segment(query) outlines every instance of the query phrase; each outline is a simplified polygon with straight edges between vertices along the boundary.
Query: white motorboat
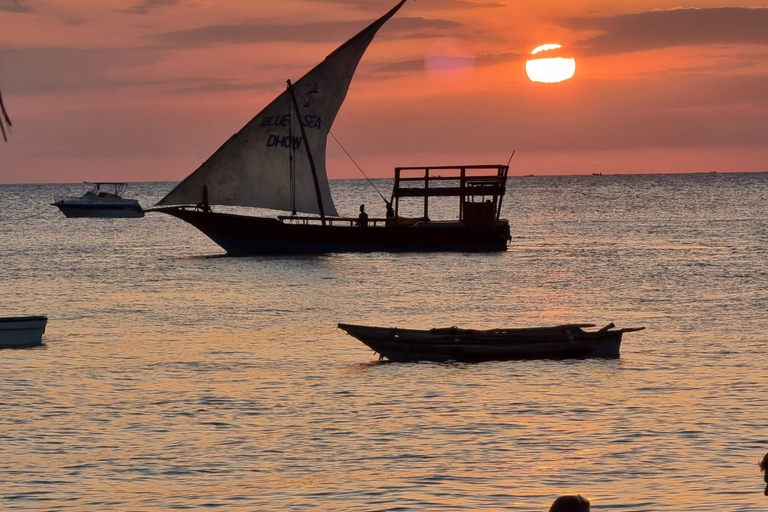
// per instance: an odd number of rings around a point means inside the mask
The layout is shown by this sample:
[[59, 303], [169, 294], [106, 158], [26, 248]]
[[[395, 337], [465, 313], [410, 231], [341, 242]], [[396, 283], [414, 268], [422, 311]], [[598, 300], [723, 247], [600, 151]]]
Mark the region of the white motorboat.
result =
[[59, 208], [66, 217], [111, 218], [138, 218], [144, 216], [144, 211], [137, 200], [123, 198], [122, 194], [126, 188], [126, 183], [116, 182], [84, 182], [93, 188], [80, 197], [69, 197], [55, 198], [53, 205]]
[[0, 348], [27, 348], [42, 345], [42, 339], [48, 320], [46, 316], [22, 316], [18, 317], [0, 317]]

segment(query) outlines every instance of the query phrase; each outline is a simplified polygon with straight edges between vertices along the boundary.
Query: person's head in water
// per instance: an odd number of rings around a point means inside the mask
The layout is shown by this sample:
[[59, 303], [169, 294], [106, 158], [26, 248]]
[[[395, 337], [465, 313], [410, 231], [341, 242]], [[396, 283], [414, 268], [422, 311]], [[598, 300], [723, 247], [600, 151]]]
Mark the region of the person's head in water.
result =
[[549, 512], [590, 512], [590, 501], [580, 495], [573, 496], [569, 495], [567, 496], [560, 496], [555, 500], [549, 510]]
[[764, 492], [764, 495], [768, 496], [768, 452], [759, 463], [759, 467], [764, 474], [764, 480], [766, 484], [766, 488]]

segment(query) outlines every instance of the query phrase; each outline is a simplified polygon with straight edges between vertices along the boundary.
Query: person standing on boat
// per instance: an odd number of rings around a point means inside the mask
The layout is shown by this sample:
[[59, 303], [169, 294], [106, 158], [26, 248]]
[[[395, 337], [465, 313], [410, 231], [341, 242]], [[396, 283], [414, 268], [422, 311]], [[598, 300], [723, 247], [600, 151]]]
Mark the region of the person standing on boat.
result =
[[394, 226], [396, 223], [395, 217], [395, 213], [391, 202], [385, 200], [386, 206], [386, 226]]
[[367, 227], [368, 225], [368, 215], [365, 211], [365, 205], [361, 203], [360, 208], [360, 212], [358, 218], [358, 227]]

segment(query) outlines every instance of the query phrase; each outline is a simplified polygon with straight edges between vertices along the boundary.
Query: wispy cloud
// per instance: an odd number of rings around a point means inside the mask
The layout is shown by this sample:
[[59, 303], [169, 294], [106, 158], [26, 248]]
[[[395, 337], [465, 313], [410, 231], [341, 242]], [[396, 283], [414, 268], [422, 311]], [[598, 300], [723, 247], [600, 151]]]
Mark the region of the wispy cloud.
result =
[[380, 74], [391, 74], [417, 72], [432, 70], [455, 70], [466, 69], [477, 67], [492, 66], [498, 64], [516, 61], [525, 59], [527, 55], [508, 52], [506, 53], [491, 53], [474, 56], [436, 56], [389, 63], [374, 70], [373, 73]]
[[599, 32], [599, 34], [582, 40], [574, 46], [584, 54], [593, 55], [606, 55], [689, 45], [742, 44], [768, 44], [768, 8], [722, 7], [724, 8], [686, 8], [667, 10], [660, 10], [604, 17], [578, 17], [565, 20], [560, 24], [571, 29]]
[[[476, 9], [495, 8], [505, 7], [507, 5], [502, 2], [482, 0], [478, 1], [464, 0], [419, 0], [405, 3], [407, 7], [421, 11], [434, 10]], [[366, 11], [379, 11], [383, 12], [394, 5], [394, 0], [312, 0], [312, 3], [325, 3], [334, 4]]]
[[178, 5], [180, 0], [143, 0], [142, 2], [126, 9], [120, 9], [119, 12], [131, 14], [148, 14], [152, 11], [160, 8]]
[[7, 71], [7, 80], [8, 89], [20, 94], [45, 93], [66, 90], [100, 88], [132, 85], [147, 80], [138, 77], [133, 80], [111, 78], [110, 74], [116, 70], [123, 70], [146, 65], [161, 61], [165, 56], [160, 52], [143, 51], [138, 49], [94, 49], [52, 48], [9, 48], [3, 50], [4, 71]]
[[258, 82], [236, 82], [232, 80], [222, 79], [196, 79], [194, 85], [190, 85], [191, 81], [180, 82], [175, 91], [182, 93], [194, 94], [201, 93], [211, 93], [241, 91], [260, 92], [273, 92], [276, 94], [280, 93], [284, 88], [284, 81]]
[[172, 91], [176, 94], [192, 94], [237, 91], [267, 92], [280, 90], [283, 82], [277, 81], [253, 82], [247, 78], [191, 76], [180, 75], [171, 77], [147, 76], [146, 72], [125, 72], [132, 69], [150, 67], [168, 58], [167, 52], [138, 48], [112, 49], [49, 48], [3, 49], [4, 89], [17, 95], [29, 95], [92, 90], [104, 91], [130, 87], [159, 88]]
[[10, 12], [15, 13], [30, 13], [34, 12], [34, 8], [32, 4], [31, 0], [0, 0], [0, 11]]
[[[300, 42], [305, 43], [328, 42], [338, 42], [350, 37], [366, 26], [366, 21], [336, 21], [292, 25], [280, 24], [269, 24], [261, 22], [231, 25], [215, 25], [180, 31], [171, 32], [159, 35], [158, 39], [166, 43], [190, 47], [236, 44], [248, 44], [270, 42]], [[461, 27], [460, 23], [446, 20], [415, 17], [405, 17], [392, 20], [386, 30], [404, 33], [413, 37], [433, 37], [435, 32], [451, 30]]]

